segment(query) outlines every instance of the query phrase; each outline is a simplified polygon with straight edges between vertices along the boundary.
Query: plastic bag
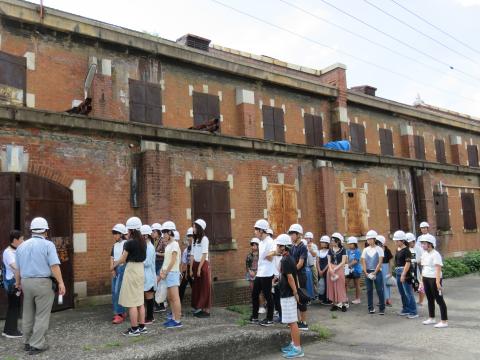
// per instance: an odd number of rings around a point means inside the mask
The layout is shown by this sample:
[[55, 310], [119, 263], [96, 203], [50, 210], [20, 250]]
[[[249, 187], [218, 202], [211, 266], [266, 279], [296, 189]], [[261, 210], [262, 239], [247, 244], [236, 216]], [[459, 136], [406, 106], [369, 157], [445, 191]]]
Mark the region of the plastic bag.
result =
[[395, 277], [394, 278], [391, 274], [387, 275], [386, 280], [386, 285], [390, 287], [396, 287], [397, 285], [397, 283]]
[[318, 282], [318, 289], [319, 295], [324, 295], [325, 293], [325, 279], [322, 277], [321, 277]]
[[156, 303], [160, 304], [166, 301], [167, 297], [167, 285], [166, 280], [160, 280], [160, 281], [158, 284], [157, 290], [155, 294], [155, 299]]

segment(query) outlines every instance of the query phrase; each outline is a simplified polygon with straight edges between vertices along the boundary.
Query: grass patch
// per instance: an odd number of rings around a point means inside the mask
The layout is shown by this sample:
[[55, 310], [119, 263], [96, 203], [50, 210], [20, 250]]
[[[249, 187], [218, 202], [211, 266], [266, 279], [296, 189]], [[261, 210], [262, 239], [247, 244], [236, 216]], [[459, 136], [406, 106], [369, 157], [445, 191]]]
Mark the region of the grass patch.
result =
[[332, 337], [332, 333], [331, 332], [329, 329], [324, 327], [319, 324], [314, 324], [310, 326], [310, 330], [316, 333], [321, 340], [326, 340]]
[[226, 307], [227, 310], [240, 314], [240, 319], [237, 319], [236, 324], [240, 326], [244, 326], [248, 324], [251, 312], [250, 306], [248, 305], [233, 305]]
[[337, 315], [332, 313], [331, 316], [332, 319], [336, 319], [339, 317]]
[[139, 343], [147, 340], [147, 338], [143, 336], [136, 336], [138, 337], [133, 337], [130, 342], [131, 343]]
[[108, 343], [103, 346], [106, 348], [112, 348], [119, 347], [122, 345], [118, 342], [110, 342], [112, 343]]
[[11, 356], [7, 356], [4, 360], [16, 360], [17, 358]]
[[90, 345], [84, 345], [83, 348], [84, 351], [90, 351], [94, 350], [94, 347]]

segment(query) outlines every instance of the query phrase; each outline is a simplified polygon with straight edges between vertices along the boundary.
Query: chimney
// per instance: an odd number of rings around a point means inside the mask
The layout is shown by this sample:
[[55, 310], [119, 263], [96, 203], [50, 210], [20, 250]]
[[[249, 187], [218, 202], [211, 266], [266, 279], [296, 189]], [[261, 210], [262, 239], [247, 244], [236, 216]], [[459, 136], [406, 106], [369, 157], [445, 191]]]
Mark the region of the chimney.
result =
[[362, 85], [360, 86], [356, 86], [351, 88], [350, 90], [353, 91], [365, 94], [371, 96], [375, 96], [375, 95], [377, 88], [367, 85]]
[[176, 42], [183, 45], [204, 51], [209, 51], [209, 45], [211, 41], [211, 40], [195, 35], [191, 34], [187, 34], [177, 39], [177, 41]]

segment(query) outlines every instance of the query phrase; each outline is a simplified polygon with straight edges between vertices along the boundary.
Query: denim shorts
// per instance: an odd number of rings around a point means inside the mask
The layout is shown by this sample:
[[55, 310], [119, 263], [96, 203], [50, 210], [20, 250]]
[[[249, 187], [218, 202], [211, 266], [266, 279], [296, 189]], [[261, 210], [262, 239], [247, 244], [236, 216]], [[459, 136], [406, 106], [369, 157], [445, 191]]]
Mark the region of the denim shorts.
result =
[[180, 285], [180, 272], [178, 271], [170, 271], [167, 275], [166, 279], [167, 287], [168, 288], [178, 286]]

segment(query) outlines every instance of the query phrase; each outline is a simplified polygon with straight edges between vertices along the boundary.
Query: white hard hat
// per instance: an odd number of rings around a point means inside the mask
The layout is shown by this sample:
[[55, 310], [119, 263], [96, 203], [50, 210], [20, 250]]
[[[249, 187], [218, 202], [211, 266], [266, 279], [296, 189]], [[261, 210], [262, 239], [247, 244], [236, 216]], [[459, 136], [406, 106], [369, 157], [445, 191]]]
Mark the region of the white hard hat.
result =
[[257, 220], [254, 226], [254, 228], [262, 230], [266, 232], [270, 227], [269, 226], [268, 221], [264, 219], [259, 219], [261, 220]]
[[303, 234], [303, 229], [301, 225], [299, 224], [292, 224], [289, 229], [288, 231], [289, 233], [291, 232], [295, 232], [301, 234]]
[[340, 240], [342, 244], [344, 242], [344, 238], [343, 235], [337, 232], [336, 232], [332, 234], [331, 237], [332, 239], [335, 238]]
[[270, 228], [268, 229], [267, 229], [266, 233], [272, 236], [273, 236], [274, 233], [272, 229]]
[[385, 245], [386, 240], [384, 236], [382, 235], [377, 235], [376, 240], [380, 242], [383, 245]]
[[174, 222], [170, 221], [166, 221], [162, 226], [162, 230], [165, 230], [176, 231], [176, 226]]
[[128, 219], [126, 223], [126, 228], [129, 230], [139, 230], [142, 225], [142, 224], [141, 220], [137, 217], [132, 217]]
[[30, 230], [34, 233], [43, 233], [47, 230], [49, 230], [48, 222], [44, 218], [40, 217], [35, 217], [31, 222], [30, 226]]
[[198, 225], [204, 230], [205, 230], [207, 226], [206, 222], [202, 219], [196, 219], [194, 223]]
[[152, 233], [152, 228], [148, 225], [142, 225], [140, 228], [140, 233], [143, 235], [151, 235]]
[[409, 242], [415, 241], [416, 239], [414, 234], [410, 232], [409, 232], [405, 234], [405, 239]]
[[323, 243], [330, 243], [331, 241], [329, 236], [328, 235], [324, 235], [320, 238], [320, 242]]
[[260, 243], [259, 239], [255, 237], [253, 237], [250, 241], [250, 245], [251, 245], [255, 243], [255, 244], [259, 245]]
[[401, 241], [406, 240], [406, 236], [405, 232], [401, 230], [398, 230], [394, 232], [393, 236], [393, 240], [397, 241]]
[[275, 240], [277, 245], [286, 246], [290, 246], [292, 245], [292, 241], [289, 235], [285, 234], [280, 234]]
[[180, 239], [180, 234], [179, 232], [175, 230], [174, 233], [174, 240], [179, 241]]
[[311, 232], [306, 232], [304, 236], [304, 238], [313, 239], [314, 237], [313, 233]]
[[419, 227], [422, 228], [428, 228], [430, 227], [428, 223], [424, 221], [425, 222], [421, 222]]
[[308, 240], [302, 239], [301, 238], [301, 242], [306, 246], [308, 244], [307, 241]]
[[194, 235], [193, 230], [193, 229], [191, 226], [187, 231], [186, 235], [188, 236], [192, 236]]
[[435, 246], [436, 248], [436, 239], [433, 235], [429, 234], [425, 234], [420, 236], [420, 242], [427, 242], [432, 244], [434, 248]]
[[117, 224], [112, 228], [112, 231], [115, 231], [121, 234], [125, 234], [124, 235], [128, 233], [126, 226], [123, 224], [119, 224], [121, 223]]
[[156, 230], [161, 231], [162, 227], [163, 226], [159, 223], [155, 223], [151, 225], [152, 230]]
[[347, 240], [347, 244], [358, 244], [358, 239], [356, 237], [352, 236], [350, 236]]
[[370, 230], [366, 233], [366, 237], [367, 241], [369, 239], [377, 239], [375, 238], [379, 235], [378, 234], [375, 230]]

